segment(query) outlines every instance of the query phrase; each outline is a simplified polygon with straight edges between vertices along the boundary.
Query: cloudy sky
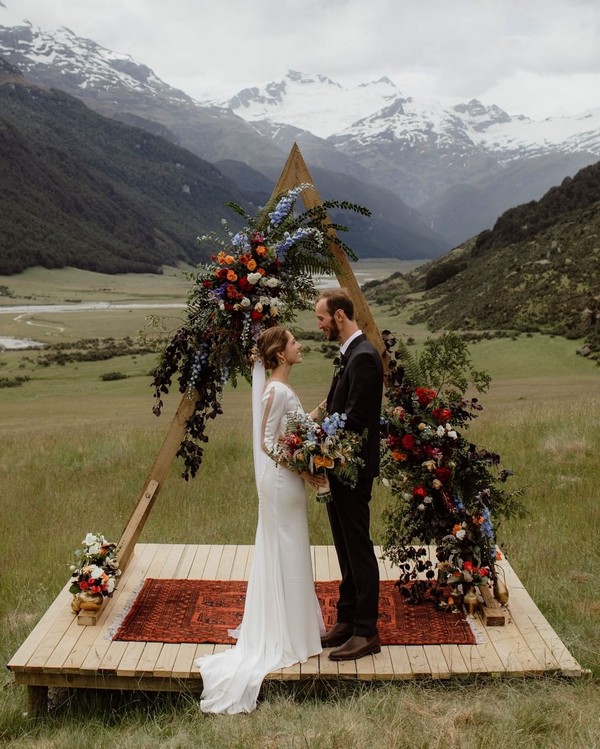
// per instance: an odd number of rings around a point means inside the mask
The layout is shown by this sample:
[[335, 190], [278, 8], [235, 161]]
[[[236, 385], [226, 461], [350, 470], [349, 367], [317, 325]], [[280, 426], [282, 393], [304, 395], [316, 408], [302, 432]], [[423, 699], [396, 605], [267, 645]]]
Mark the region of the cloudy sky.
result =
[[432, 97], [448, 104], [478, 98], [486, 104], [496, 103], [512, 114], [521, 113], [537, 119], [600, 107], [600, 0], [368, 0], [172, 0], [0, 0], [0, 25], [11, 25], [24, 18], [43, 28], [65, 25], [76, 33], [149, 65], [162, 80], [201, 100], [213, 96], [228, 97], [243, 88], [279, 79], [290, 69], [326, 75], [347, 87], [388, 75], [405, 95]]

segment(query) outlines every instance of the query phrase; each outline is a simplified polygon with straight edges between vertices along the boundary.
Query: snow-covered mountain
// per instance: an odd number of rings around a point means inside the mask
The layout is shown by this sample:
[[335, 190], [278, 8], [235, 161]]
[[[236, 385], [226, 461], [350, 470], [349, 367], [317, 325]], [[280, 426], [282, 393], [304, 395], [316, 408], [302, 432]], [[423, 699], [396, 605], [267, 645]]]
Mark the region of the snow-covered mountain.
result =
[[[309, 166], [335, 172], [391, 192], [426, 219], [426, 223], [452, 246], [488, 227], [509, 207], [541, 197], [548, 189], [600, 157], [600, 108], [575, 116], [534, 121], [522, 115], [512, 116], [498, 107], [473, 100], [452, 106], [402, 93], [388, 77], [347, 88], [327, 77], [291, 71], [283, 78], [260, 87], [247, 88], [228, 99], [199, 102], [160, 80], [148, 67], [127, 56], [106, 49], [65, 29], [43, 30], [24, 22], [16, 26], [0, 27], [0, 54], [34, 82], [65, 90], [99, 112], [162, 135], [211, 162], [242, 161], [271, 179], [277, 176], [292, 144], [297, 141]], [[0, 1], [0, 25], [5, 19]]]
[[364, 144], [373, 139], [403, 141], [407, 146], [420, 147], [434, 142], [441, 148], [463, 144], [503, 154], [508, 159], [553, 152], [559, 150], [564, 152], [587, 151], [600, 155], [600, 108], [571, 117], [557, 117], [536, 121], [521, 115], [512, 116], [495, 105], [486, 106], [476, 99], [451, 107], [434, 100], [406, 97], [388, 77], [351, 87], [345, 87], [325, 76], [289, 71], [283, 79], [270, 82], [263, 86], [244, 89], [231, 98], [210, 102], [232, 111], [250, 122], [265, 121], [289, 125], [306, 130], [322, 138], [333, 138], [337, 144], [355, 141]]

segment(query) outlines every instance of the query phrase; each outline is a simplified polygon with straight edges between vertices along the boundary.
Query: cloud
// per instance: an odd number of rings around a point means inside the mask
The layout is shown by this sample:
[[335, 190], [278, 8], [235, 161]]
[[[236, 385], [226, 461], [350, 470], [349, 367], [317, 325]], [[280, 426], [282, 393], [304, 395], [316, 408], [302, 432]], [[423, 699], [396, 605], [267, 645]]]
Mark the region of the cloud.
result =
[[600, 93], [593, 94], [600, 72], [600, 4], [595, 0], [373, 0], [368, 5], [362, 0], [230, 0], [218, 4], [210, 0], [107, 0], [98, 5], [72, 0], [50, 3], [45, 0], [2, 0], [8, 8], [42, 26], [64, 25], [118, 52], [127, 53], [151, 67], [162, 79], [197, 97], [234, 94], [241, 88], [280, 78], [290, 69], [325, 74], [347, 86], [387, 75], [407, 94], [456, 101], [477, 97], [490, 103], [494, 94], [501, 97], [499, 104], [510, 111], [533, 111], [549, 114], [562, 106], [558, 98], [564, 94], [576, 111], [600, 104]]

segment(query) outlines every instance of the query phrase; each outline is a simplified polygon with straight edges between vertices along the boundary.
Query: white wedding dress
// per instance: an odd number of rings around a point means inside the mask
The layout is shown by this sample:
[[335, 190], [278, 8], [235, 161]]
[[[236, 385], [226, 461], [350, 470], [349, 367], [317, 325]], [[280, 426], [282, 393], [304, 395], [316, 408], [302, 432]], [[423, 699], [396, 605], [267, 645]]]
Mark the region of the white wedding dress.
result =
[[[239, 713], [254, 711], [262, 681], [266, 675], [278, 669], [300, 663], [321, 652], [320, 636], [324, 631], [322, 616], [315, 592], [309, 542], [305, 485], [300, 476], [269, 459], [258, 459], [256, 472], [259, 506], [253, 564], [248, 584], [242, 623], [237, 633], [238, 641], [232, 649], [197, 659], [203, 682], [200, 709], [207, 713]], [[266, 387], [262, 396], [260, 438], [263, 449], [271, 449], [285, 430], [287, 412], [302, 410], [299, 399], [291, 388], [282, 382], [272, 381]]]

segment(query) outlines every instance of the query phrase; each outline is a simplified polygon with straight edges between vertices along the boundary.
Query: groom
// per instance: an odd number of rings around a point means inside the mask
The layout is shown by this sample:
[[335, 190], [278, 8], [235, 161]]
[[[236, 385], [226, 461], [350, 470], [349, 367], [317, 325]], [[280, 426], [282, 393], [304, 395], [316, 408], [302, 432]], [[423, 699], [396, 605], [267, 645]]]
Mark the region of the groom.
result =
[[342, 574], [337, 607], [337, 622], [321, 639], [322, 647], [334, 647], [328, 657], [333, 660], [351, 660], [381, 651], [377, 627], [379, 587], [379, 573], [369, 529], [370, 521], [369, 505], [373, 480], [379, 473], [379, 429], [383, 384], [383, 368], [380, 355], [359, 328], [354, 319], [354, 305], [348, 293], [341, 288], [322, 291], [317, 300], [315, 309], [319, 327], [328, 341], [341, 341], [340, 356], [341, 364], [334, 376], [327, 400], [327, 413], [346, 413], [346, 428], [362, 433], [367, 429], [367, 435], [360, 454], [364, 461], [356, 487], [351, 488], [330, 476], [332, 499], [327, 506], [333, 538]]

